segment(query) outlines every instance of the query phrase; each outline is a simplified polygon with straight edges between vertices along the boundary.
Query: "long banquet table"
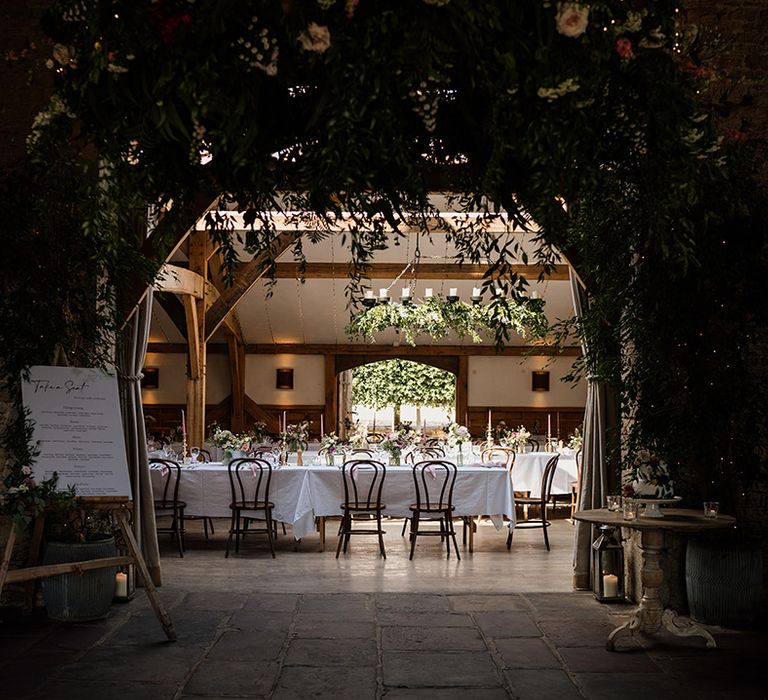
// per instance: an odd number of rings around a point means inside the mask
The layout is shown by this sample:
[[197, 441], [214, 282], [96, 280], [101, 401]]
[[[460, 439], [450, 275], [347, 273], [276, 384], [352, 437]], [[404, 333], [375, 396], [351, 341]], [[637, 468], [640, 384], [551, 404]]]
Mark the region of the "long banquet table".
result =
[[[269, 499], [274, 503], [273, 517], [278, 521], [292, 524], [295, 539], [301, 539], [315, 530], [314, 518], [341, 515], [340, 503], [343, 499], [342, 471], [336, 466], [305, 466], [284, 465], [273, 468]], [[506, 517], [514, 527], [515, 511], [512, 485], [506, 470], [500, 466], [483, 466], [479, 465], [460, 466], [454, 489], [455, 516], [489, 515], [497, 528], [501, 527]], [[186, 503], [185, 514], [198, 516], [229, 517], [231, 496], [227, 467], [224, 463], [211, 462], [181, 467], [179, 498]], [[387, 466], [382, 498], [386, 505], [385, 516], [404, 517], [409, 515], [408, 506], [414, 502], [414, 484], [411, 465]], [[151, 469], [153, 487], [160, 488], [161, 470]]]

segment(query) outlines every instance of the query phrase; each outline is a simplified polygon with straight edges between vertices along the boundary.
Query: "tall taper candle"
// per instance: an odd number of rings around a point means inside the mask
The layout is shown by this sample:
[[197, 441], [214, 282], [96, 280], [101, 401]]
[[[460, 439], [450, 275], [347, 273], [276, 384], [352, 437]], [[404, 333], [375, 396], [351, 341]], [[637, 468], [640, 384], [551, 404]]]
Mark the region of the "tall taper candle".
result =
[[548, 413], [547, 422], [547, 437], [551, 437], [551, 414]]
[[556, 414], [556, 425], [557, 437], [559, 440], [560, 436], [560, 413], [559, 410]]
[[492, 412], [490, 408], [488, 410], [488, 431], [490, 432], [492, 429]]
[[182, 433], [184, 435], [186, 435], [185, 411], [182, 408], [181, 413]]
[[320, 415], [320, 435], [321, 439], [324, 434], [324, 417], [322, 413]]
[[282, 432], [286, 432], [287, 430], [287, 412], [283, 411], [282, 417], [283, 419], [283, 423]]

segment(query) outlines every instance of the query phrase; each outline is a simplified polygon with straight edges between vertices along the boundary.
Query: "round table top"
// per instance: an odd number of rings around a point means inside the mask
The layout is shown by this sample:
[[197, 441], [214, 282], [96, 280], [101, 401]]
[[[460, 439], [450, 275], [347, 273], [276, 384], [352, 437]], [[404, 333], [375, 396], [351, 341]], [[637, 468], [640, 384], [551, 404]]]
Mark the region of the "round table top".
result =
[[622, 511], [609, 511], [605, 508], [575, 512], [573, 517], [577, 520], [593, 523], [626, 527], [639, 530], [663, 530], [695, 532], [703, 530], [723, 528], [731, 526], [737, 521], [734, 517], [720, 514], [715, 518], [705, 517], [701, 511], [692, 509], [663, 508], [664, 516], [659, 518], [647, 518], [640, 515], [636, 520], [624, 520]]

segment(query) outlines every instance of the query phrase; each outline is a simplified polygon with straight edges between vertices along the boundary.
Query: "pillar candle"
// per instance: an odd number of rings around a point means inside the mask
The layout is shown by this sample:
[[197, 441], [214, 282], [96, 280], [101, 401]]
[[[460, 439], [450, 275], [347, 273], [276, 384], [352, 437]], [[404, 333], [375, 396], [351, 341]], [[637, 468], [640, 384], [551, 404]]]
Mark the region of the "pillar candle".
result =
[[603, 592], [605, 597], [618, 597], [618, 576], [611, 574], [605, 574], [603, 577]]
[[402, 288], [401, 294], [402, 298], [407, 299], [405, 298], [410, 298], [411, 294], [410, 293], [410, 288], [405, 287], [407, 288]]
[[425, 298], [431, 298], [433, 295], [433, 288], [426, 288], [425, 291]]
[[120, 598], [126, 598], [128, 594], [127, 583], [127, 574], [123, 572], [117, 572], [115, 579], [115, 589], [114, 596]]
[[380, 288], [379, 291], [379, 298], [386, 298], [388, 295], [388, 290], [385, 288]]
[[458, 288], [450, 288], [449, 291], [449, 296], [456, 297], [454, 296], [458, 296], [457, 289]]
[[481, 296], [481, 289], [479, 288], [473, 288], [472, 290], [472, 294], [474, 297], [478, 297]]
[[371, 290], [367, 290], [365, 293], [365, 298], [368, 299], [373, 299], [373, 291]]

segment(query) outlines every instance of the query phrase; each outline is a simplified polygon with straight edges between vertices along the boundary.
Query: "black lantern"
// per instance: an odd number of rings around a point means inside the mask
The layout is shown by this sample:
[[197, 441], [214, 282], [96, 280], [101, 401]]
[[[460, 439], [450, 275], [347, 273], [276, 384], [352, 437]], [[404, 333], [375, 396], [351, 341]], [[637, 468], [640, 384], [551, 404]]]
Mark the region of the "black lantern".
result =
[[599, 602], [624, 602], [624, 553], [620, 538], [619, 531], [611, 526], [600, 525], [600, 536], [592, 543], [592, 582], [594, 595]]
[[[113, 600], [116, 603], [126, 603], [133, 599], [135, 595], [135, 566], [132, 562], [118, 567], [115, 578], [115, 590]], [[128, 549], [118, 548], [118, 554], [123, 557], [128, 555]]]

